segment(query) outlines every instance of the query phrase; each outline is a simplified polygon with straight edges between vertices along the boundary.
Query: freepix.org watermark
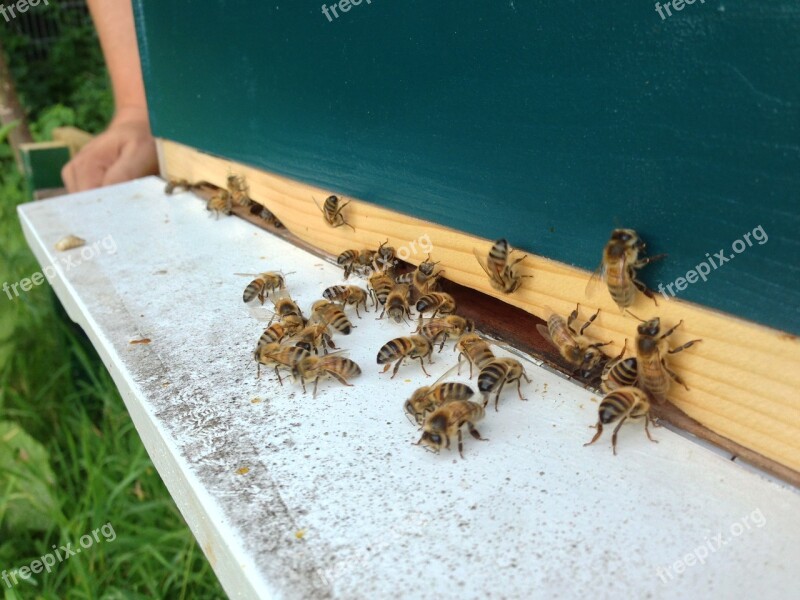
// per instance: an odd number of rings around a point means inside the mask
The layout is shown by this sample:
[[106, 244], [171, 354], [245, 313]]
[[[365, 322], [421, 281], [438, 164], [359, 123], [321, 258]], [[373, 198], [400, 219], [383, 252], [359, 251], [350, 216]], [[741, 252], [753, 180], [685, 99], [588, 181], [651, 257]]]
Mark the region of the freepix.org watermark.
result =
[[[95, 242], [91, 245], [81, 246], [80, 251], [74, 250], [57, 256], [65, 271], [69, 271], [83, 262], [91, 260], [100, 254], [102, 248], [108, 254], [114, 253], [117, 248], [116, 241], [109, 235], [101, 240]], [[2, 289], [11, 301], [20, 295], [20, 290], [27, 293], [35, 286], [39, 286], [46, 280], [50, 282], [57, 273], [55, 264], [50, 264], [43, 267], [42, 271], [34, 273], [28, 278], [24, 278], [14, 283], [3, 282]]]
[[20, 13], [26, 13], [30, 7], [34, 7], [42, 3], [45, 5], [49, 5], [48, 0], [19, 0], [16, 2], [12, 2], [8, 5], [4, 5], [1, 0], [0, 1], [0, 12], [7, 22], [16, 17]]
[[[673, 10], [677, 12], [682, 11], [685, 6], [694, 4], [696, 0], [669, 0], [662, 5], [661, 2], [655, 2], [655, 10], [659, 15], [663, 22], [667, 17], [671, 17]], [[705, 4], [705, 0], [698, 0], [701, 4]]]
[[668, 566], [657, 568], [657, 574], [662, 581], [666, 583], [684, 572], [687, 568], [704, 563], [709, 556], [728, 544], [735, 538], [754, 528], [762, 528], [766, 523], [766, 518], [760, 509], [756, 509], [750, 514], [745, 516], [739, 521], [733, 523], [729, 528], [730, 538], [723, 532], [719, 532], [714, 536], [705, 540], [703, 544], [698, 546], [694, 550]]
[[359, 6], [363, 2], [366, 4], [371, 4], [373, 0], [340, 0], [329, 5], [323, 4], [321, 10], [329, 22], [339, 18], [339, 12], [344, 13], [348, 12], [355, 6]]
[[658, 290], [667, 300], [676, 295], [676, 291], [680, 292], [686, 290], [689, 284], [696, 283], [700, 278], [705, 283], [709, 274], [734, 258], [737, 254], [741, 254], [748, 248], [753, 246], [753, 239], [761, 246], [768, 241], [768, 236], [760, 224], [751, 232], [745, 233], [742, 238], [734, 241], [731, 246], [734, 254], [729, 254], [723, 249], [713, 255], [706, 253], [707, 260], [703, 261], [688, 271], [684, 277], [679, 277], [673, 282], [666, 285], [662, 283], [658, 283]]
[[0, 573], [0, 577], [7, 587], [11, 588], [19, 583], [19, 579], [28, 580], [34, 574], [39, 574], [45, 571], [49, 574], [55, 566], [86, 549], [101, 541], [100, 534], [105, 542], [113, 542], [116, 538], [116, 534], [112, 524], [110, 522], [80, 537], [78, 543], [74, 544], [70, 542], [58, 547], [54, 544], [52, 547], [54, 552], [48, 553], [33, 561], [28, 565], [9, 570], [5, 569]]

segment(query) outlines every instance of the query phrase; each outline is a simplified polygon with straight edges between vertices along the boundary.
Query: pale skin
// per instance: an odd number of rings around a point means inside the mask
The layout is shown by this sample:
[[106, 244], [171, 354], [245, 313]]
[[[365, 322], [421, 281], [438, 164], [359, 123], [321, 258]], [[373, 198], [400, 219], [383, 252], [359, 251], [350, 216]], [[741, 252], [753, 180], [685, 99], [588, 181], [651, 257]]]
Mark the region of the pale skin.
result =
[[88, 4], [99, 38], [111, 80], [115, 104], [115, 114], [106, 130], [91, 141], [63, 167], [61, 175], [68, 192], [75, 192], [126, 181], [139, 177], [157, 173], [157, 159], [155, 141], [151, 133], [144, 86], [134, 24], [131, 1], [88, 0]]

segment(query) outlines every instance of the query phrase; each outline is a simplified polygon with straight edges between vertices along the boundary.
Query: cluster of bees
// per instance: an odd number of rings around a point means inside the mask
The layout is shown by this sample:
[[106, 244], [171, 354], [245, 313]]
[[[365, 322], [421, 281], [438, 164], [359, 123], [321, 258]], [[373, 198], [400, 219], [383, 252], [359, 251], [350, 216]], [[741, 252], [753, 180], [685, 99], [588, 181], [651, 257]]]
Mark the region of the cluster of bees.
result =
[[[353, 285], [339, 285], [326, 288], [322, 299], [312, 304], [308, 319], [287, 293], [283, 275], [275, 272], [261, 273], [244, 289], [243, 300], [248, 303], [273, 297], [274, 311], [270, 323], [259, 339], [254, 355], [258, 366], [273, 366], [281, 384], [280, 369], [288, 370], [302, 385], [314, 381], [314, 395], [320, 379], [330, 377], [345, 385], [362, 371], [356, 363], [335, 352], [334, 334], [349, 335], [353, 326], [343, 310], [352, 306], [360, 319], [359, 306], [366, 312], [368, 299], [380, 314], [397, 323], [409, 324], [414, 307], [418, 320], [412, 334], [387, 341], [377, 353], [377, 363], [394, 378], [405, 360], [418, 361], [426, 376], [424, 360], [431, 361], [434, 348], [453, 340], [458, 355], [457, 370], [466, 359], [472, 379], [474, 369], [482, 402], [473, 402], [474, 390], [464, 383], [443, 381], [454, 369], [448, 370], [435, 384], [418, 388], [404, 404], [405, 414], [423, 429], [418, 443], [437, 452], [457, 438], [459, 452], [463, 458], [462, 431], [465, 427], [475, 439], [482, 440], [475, 424], [485, 417], [485, 409], [493, 393], [496, 411], [504, 385], [516, 383], [518, 396], [522, 401], [521, 380], [530, 381], [521, 363], [514, 358], [498, 358], [493, 354], [490, 343], [475, 333], [475, 323], [456, 314], [456, 299], [438, 288], [443, 273], [429, 257], [411, 272], [396, 274], [397, 259], [387, 240], [376, 249], [347, 249], [336, 258], [347, 279], [354, 274], [367, 278], [368, 289]], [[602, 393], [595, 434], [587, 446], [599, 440], [605, 426], [617, 423], [612, 435], [612, 448], [615, 455], [618, 431], [627, 419], [644, 419], [645, 432], [650, 440], [651, 405], [664, 403], [673, 381], [689, 390], [682, 378], [670, 368], [669, 357], [703, 340], [692, 340], [672, 349], [668, 339], [682, 323], [662, 332], [660, 319], [638, 320], [634, 355], [626, 358], [627, 340], [618, 356], [609, 358], [601, 348], [612, 343], [594, 341], [584, 334], [600, 313], [599, 309], [576, 330], [580, 305], [566, 318], [552, 311], [545, 326], [537, 325], [539, 332], [550, 342], [573, 370], [589, 381], [599, 379]], [[665, 255], [645, 257], [646, 244], [633, 229], [615, 229], [604, 248], [601, 264], [587, 286], [587, 296], [598, 279], [604, 281], [610, 295], [621, 311], [630, 308], [639, 291], [657, 303], [655, 296], [637, 277], [637, 271]], [[485, 259], [474, 252], [492, 287], [506, 295], [517, 291], [529, 275], [518, 272], [525, 255], [512, 260], [510, 244], [502, 238], [493, 243]], [[250, 191], [242, 176], [228, 175], [227, 186], [209, 200], [207, 209], [228, 214], [232, 203], [248, 204]], [[318, 207], [330, 227], [351, 227], [342, 210], [350, 203], [331, 195]], [[196, 187], [183, 180], [168, 184], [168, 194], [176, 187]]]

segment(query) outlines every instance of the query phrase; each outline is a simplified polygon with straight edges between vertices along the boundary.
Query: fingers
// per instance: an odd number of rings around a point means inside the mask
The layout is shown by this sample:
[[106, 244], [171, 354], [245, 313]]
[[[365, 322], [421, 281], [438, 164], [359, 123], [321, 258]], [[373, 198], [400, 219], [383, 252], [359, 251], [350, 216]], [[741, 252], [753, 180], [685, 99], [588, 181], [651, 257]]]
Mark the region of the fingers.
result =
[[109, 166], [102, 179], [102, 185], [109, 185], [131, 180], [140, 177], [157, 173], [157, 156], [155, 142], [152, 138], [145, 140], [135, 140], [128, 143], [124, 146], [117, 160]]
[[104, 175], [108, 168], [117, 158], [119, 151], [113, 143], [109, 144], [107, 137], [103, 134], [89, 143], [61, 169], [62, 180], [70, 193], [96, 188], [102, 185]]

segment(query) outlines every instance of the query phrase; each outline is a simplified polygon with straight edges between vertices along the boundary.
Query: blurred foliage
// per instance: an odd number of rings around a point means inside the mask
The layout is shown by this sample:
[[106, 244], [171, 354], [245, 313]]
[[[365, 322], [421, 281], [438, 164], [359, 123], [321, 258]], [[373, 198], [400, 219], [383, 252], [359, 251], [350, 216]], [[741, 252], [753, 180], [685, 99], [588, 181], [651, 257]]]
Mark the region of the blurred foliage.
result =
[[[113, 113], [113, 99], [102, 55], [94, 28], [90, 20], [81, 16], [84, 12], [75, 7], [54, 2], [46, 6], [40, 4], [23, 17], [39, 20], [38, 30], [58, 32], [56, 37], [44, 42], [25, 32], [17, 20], [10, 22], [3, 32], [3, 45], [22, 105], [26, 108], [30, 122], [37, 121], [51, 106], [59, 104], [70, 108], [73, 112], [71, 124], [92, 133], [103, 131]], [[38, 46], [43, 46], [43, 52], [33, 52]]]

